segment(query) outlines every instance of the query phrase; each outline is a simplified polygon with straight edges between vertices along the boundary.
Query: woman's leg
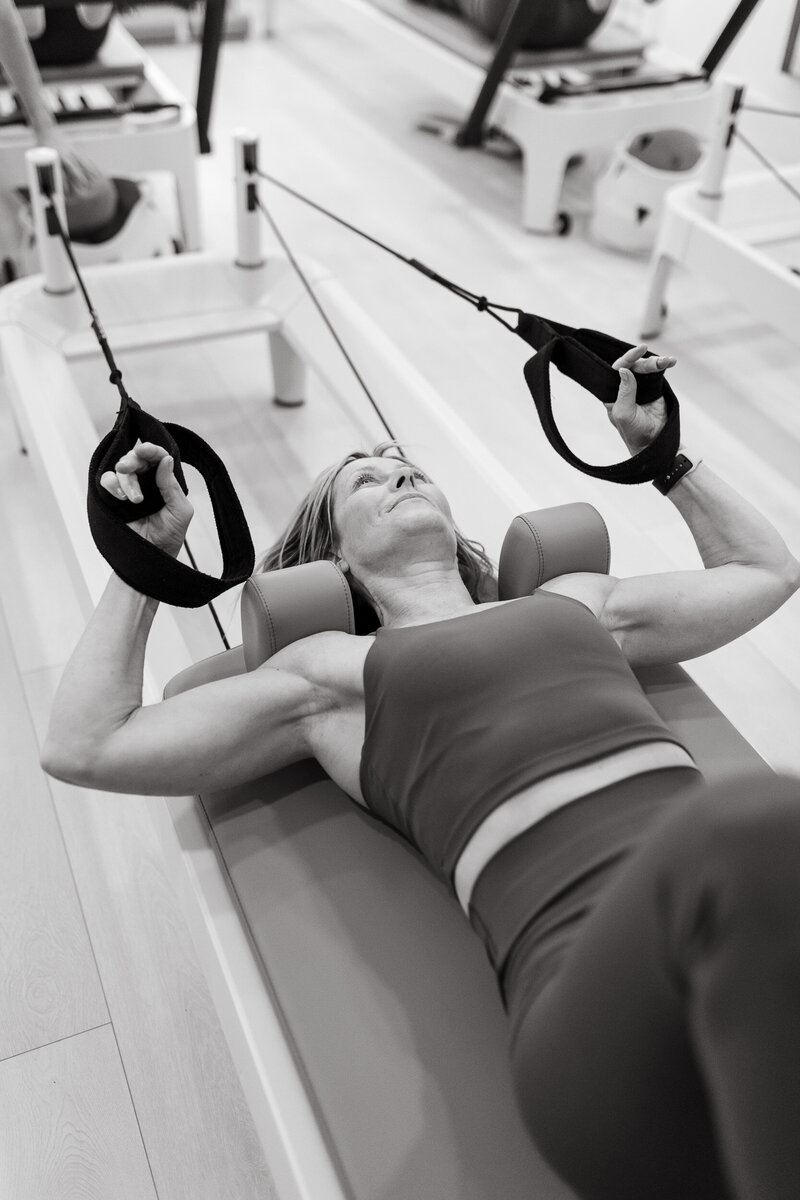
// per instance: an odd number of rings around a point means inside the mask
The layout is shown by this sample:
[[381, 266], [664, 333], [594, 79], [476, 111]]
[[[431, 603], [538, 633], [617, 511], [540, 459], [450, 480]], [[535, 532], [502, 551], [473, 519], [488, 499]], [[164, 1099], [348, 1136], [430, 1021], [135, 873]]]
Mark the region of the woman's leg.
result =
[[540, 1151], [586, 1200], [795, 1200], [800, 1194], [800, 780], [761, 776], [709, 789], [657, 824], [644, 846], [625, 865], [572, 944], [559, 971], [534, 1000], [517, 1031], [512, 1051], [514, 1080], [522, 1112]]

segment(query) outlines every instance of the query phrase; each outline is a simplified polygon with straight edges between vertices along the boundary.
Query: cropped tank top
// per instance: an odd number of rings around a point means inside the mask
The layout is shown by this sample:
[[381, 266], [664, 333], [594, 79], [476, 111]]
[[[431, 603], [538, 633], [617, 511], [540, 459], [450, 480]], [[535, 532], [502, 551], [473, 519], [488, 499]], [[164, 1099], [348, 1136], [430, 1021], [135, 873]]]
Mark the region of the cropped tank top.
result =
[[360, 782], [367, 810], [402, 834], [423, 856], [438, 875], [452, 885], [455, 865], [474, 832], [501, 802], [546, 777], [614, 752], [655, 740], [682, 745], [650, 703], [617, 644], [588, 608], [576, 600], [541, 590], [533, 595], [452, 619], [396, 629], [379, 629], [364, 665], [366, 728], [360, 767]]

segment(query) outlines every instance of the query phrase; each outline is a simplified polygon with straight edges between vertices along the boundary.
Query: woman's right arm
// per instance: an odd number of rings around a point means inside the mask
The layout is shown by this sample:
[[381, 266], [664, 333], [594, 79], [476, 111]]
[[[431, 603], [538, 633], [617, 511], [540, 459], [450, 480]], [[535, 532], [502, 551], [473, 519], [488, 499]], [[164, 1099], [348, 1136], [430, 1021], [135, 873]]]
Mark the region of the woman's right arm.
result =
[[[232, 786], [309, 756], [307, 725], [325, 706], [325, 698], [315, 686], [296, 674], [266, 666], [247, 674], [210, 683], [153, 705], [141, 705], [145, 648], [157, 605], [113, 575], [65, 670], [54, 703], [41, 759], [45, 772], [76, 785], [134, 794], [181, 794]], [[134, 525], [138, 533], [177, 555], [193, 511], [177, 482], [165, 450], [146, 444], [129, 453], [103, 483], [118, 495], [140, 496], [137, 474], [154, 465], [166, 508]]]

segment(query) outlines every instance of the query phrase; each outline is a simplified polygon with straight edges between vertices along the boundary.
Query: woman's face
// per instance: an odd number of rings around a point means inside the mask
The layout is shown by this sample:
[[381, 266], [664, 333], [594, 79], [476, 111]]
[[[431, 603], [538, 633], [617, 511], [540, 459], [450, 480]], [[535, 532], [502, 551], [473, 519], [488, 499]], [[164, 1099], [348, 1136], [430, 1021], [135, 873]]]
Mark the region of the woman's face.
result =
[[358, 577], [359, 567], [374, 570], [389, 561], [399, 562], [398, 555], [455, 557], [456, 541], [451, 510], [443, 493], [419, 468], [395, 458], [377, 457], [360, 459], [347, 464], [339, 473], [333, 487], [333, 521], [338, 551]]

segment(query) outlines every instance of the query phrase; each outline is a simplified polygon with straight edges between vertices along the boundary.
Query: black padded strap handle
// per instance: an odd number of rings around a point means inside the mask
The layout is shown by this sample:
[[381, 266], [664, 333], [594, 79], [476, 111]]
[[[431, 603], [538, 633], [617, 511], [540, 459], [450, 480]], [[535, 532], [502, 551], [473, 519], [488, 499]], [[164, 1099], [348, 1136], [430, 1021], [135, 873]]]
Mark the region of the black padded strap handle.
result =
[[[222, 460], [203, 439], [190, 430], [171, 423], [162, 423], [130, 399], [122, 408], [114, 427], [98, 446], [89, 466], [87, 510], [91, 532], [97, 548], [112, 568], [125, 582], [144, 594], [179, 607], [201, 607], [225, 591], [252, 575], [255, 555], [250, 533], [237, 495]], [[223, 557], [222, 575], [218, 578], [196, 571], [142, 538], [128, 527], [128, 523], [157, 512], [164, 504], [152, 470], [139, 477], [144, 499], [138, 504], [112, 496], [100, 483], [103, 473], [114, 470], [117, 461], [134, 446], [138, 439], [161, 445], [174, 459], [175, 476], [185, 493], [189, 493], [181, 461], [198, 469], [208, 489]]]
[[531, 314], [522, 313], [519, 318], [516, 333], [539, 352], [524, 367], [525, 378], [535, 403], [546, 437], [555, 450], [576, 469], [591, 476], [622, 484], [637, 484], [657, 479], [669, 470], [677, 452], [680, 440], [679, 404], [662, 371], [637, 375], [637, 403], [646, 404], [663, 396], [667, 415], [666, 424], [654, 441], [638, 454], [625, 461], [607, 466], [597, 466], [584, 462], [570, 450], [557, 427], [553, 416], [549, 372], [551, 364], [604, 403], [614, 403], [621, 379], [611, 363], [632, 348], [630, 344], [595, 330], [577, 329]]

